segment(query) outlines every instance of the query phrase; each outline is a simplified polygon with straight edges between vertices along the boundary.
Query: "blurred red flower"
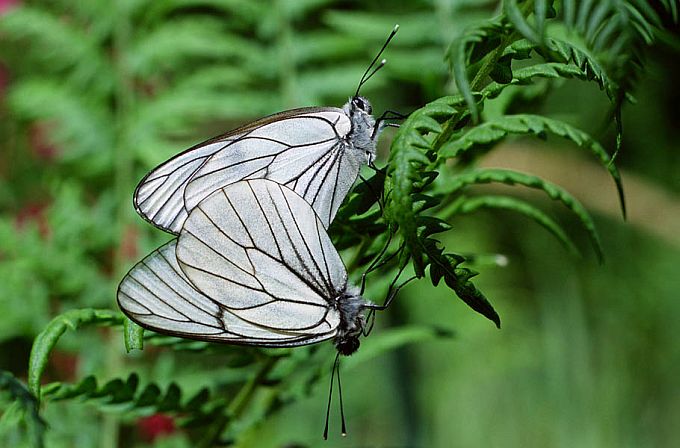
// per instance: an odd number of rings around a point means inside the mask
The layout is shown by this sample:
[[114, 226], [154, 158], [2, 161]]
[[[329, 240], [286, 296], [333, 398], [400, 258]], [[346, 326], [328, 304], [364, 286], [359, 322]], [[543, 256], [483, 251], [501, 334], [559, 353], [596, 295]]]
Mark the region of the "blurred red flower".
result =
[[32, 124], [30, 131], [30, 140], [32, 153], [40, 160], [47, 162], [52, 162], [58, 154], [58, 149], [55, 145], [51, 143], [49, 136], [52, 130], [56, 127], [55, 123], [47, 121], [40, 121]]
[[176, 429], [174, 419], [171, 417], [164, 414], [155, 414], [150, 416], [141, 418], [138, 420], [137, 425], [141, 438], [145, 441], [152, 442], [158, 437], [174, 433]]
[[18, 230], [22, 230], [28, 223], [33, 222], [37, 223], [38, 230], [41, 236], [45, 239], [49, 238], [51, 232], [46, 215], [46, 211], [48, 204], [44, 202], [29, 202], [20, 209], [16, 215], [15, 220], [16, 226]]
[[17, 0], [0, 0], [0, 15], [4, 14], [5, 13], [14, 7], [18, 6], [21, 3]]
[[121, 253], [123, 260], [136, 260], [138, 256], [138, 244], [139, 232], [136, 227], [129, 225], [125, 228], [123, 235], [120, 248]]

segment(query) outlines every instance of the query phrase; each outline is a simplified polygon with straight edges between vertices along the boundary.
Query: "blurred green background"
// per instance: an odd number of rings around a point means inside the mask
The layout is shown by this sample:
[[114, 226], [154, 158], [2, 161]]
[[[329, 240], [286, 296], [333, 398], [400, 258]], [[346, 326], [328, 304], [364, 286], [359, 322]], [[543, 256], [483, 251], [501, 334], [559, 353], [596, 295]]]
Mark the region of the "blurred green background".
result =
[[[375, 1], [369, 2], [321, 0], [287, 1], [204, 0], [34, 1], [0, 0], [0, 367], [25, 380], [31, 341], [55, 315], [72, 308], [115, 308], [115, 291], [120, 278], [136, 261], [169, 238], [135, 215], [131, 202], [134, 185], [150, 168], [190, 145], [260, 116], [296, 106], [341, 105], [353, 93], [361, 74], [395, 23], [402, 28], [386, 54], [389, 63], [363, 90], [379, 113], [388, 108], [406, 113], [454, 89], [443, 57], [451, 39], [472, 22], [493, 17], [498, 2], [465, 0]], [[495, 148], [481, 165], [510, 167], [539, 174], [571, 191], [593, 212], [603, 239], [606, 262], [601, 266], [588, 247], [584, 231], [564, 210], [542, 203], [569, 231], [586, 255], [575, 258], [541, 227], [509, 212], [483, 212], [455, 220], [445, 244], [458, 253], [478, 254], [476, 285], [485, 292], [504, 321], [501, 331], [465, 306], [446, 287], [434, 288], [425, 280], [408, 285], [390, 310], [379, 315], [378, 327], [362, 346], [369, 354], [372, 336], [404, 324], [420, 324], [450, 331], [454, 337], [430, 340], [345, 365], [342, 378], [350, 437], [340, 438], [335, 406], [331, 418], [331, 440], [323, 446], [466, 447], [672, 447], [680, 441], [680, 346], [676, 337], [680, 313], [680, 131], [680, 61], [677, 28], [650, 48], [634, 93], [637, 103], [624, 106], [624, 142], [618, 159], [628, 200], [629, 221], [621, 220], [613, 185], [597, 163], [564, 143], [515, 140]], [[91, 373], [102, 377], [143, 368], [148, 377], [162, 385], [179, 378], [195, 390], [220, 380], [220, 362], [206, 354], [176, 356], [172, 350], [155, 348], [125, 356], [120, 328], [81, 331], [66, 336], [51, 359], [47, 374], [50, 381], [76, 381]], [[94, 412], [92, 405], [69, 401], [45, 406], [48, 446], [102, 446], [102, 434], [121, 425], [120, 446], [191, 447], [188, 435], [171, 422], [149, 424], [143, 417]], [[285, 407], [241, 436], [238, 446], [320, 446], [327, 391], [325, 379], [305, 398]], [[524, 103], [524, 109], [557, 116], [599, 137], [610, 151], [615, 145], [605, 97], [589, 84], [572, 81], [553, 84], [548, 94]], [[380, 141], [381, 160], [385, 160], [393, 132], [388, 129]], [[5, 447], [20, 441], [5, 428]], [[166, 434], [155, 436], [166, 423]]]

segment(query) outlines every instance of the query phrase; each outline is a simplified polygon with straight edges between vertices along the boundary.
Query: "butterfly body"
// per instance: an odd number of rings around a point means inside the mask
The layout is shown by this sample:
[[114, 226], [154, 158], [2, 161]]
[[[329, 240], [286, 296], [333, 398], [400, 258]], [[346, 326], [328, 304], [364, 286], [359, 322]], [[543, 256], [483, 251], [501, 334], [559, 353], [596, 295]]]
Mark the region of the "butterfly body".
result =
[[337, 334], [333, 340], [335, 347], [341, 355], [349, 356], [358, 350], [360, 343], [359, 337], [362, 333], [366, 324], [366, 320], [363, 311], [366, 307], [372, 304], [365, 300], [359, 293], [358, 289], [348, 286], [344, 292], [335, 301], [335, 306], [339, 313], [340, 317], [340, 321]]

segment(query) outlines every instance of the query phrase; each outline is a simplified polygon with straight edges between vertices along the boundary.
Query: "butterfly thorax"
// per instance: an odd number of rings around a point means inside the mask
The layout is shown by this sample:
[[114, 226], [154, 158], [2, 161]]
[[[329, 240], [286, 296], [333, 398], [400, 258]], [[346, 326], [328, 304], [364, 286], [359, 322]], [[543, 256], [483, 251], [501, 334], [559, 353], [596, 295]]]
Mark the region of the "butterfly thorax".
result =
[[359, 337], [365, 325], [366, 320], [363, 311], [367, 303], [365, 299], [354, 290], [349, 288], [343, 294], [336, 298], [334, 305], [340, 315], [340, 321], [334, 341], [336, 348], [340, 354], [347, 356], [353, 354], [360, 346]]
[[350, 119], [351, 125], [351, 130], [346, 139], [351, 148], [360, 156], [365, 158], [367, 164], [373, 163], [376, 155], [376, 142], [380, 132], [380, 129], [375, 130], [376, 121], [372, 114], [372, 108], [370, 103], [366, 98], [359, 96], [355, 96], [348, 101], [343, 107], [343, 111], [347, 114]]

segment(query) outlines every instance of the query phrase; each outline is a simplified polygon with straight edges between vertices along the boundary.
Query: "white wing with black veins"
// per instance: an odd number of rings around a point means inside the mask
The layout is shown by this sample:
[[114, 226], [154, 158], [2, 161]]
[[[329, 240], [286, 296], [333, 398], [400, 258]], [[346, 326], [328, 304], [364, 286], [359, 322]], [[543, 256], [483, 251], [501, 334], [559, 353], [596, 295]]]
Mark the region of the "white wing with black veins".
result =
[[361, 165], [361, 159], [347, 153], [347, 138], [351, 131], [351, 123], [344, 111], [338, 108], [304, 108], [285, 112], [267, 117], [225, 135], [200, 144], [182, 153], [151, 171], [139, 184], [134, 195], [135, 208], [142, 217], [162, 229], [178, 235], [188, 215], [197, 204], [218, 189], [244, 179], [266, 178], [288, 186], [307, 200], [318, 214], [325, 228], [329, 226], [342, 202], [357, 178]]
[[341, 318], [334, 302], [347, 288], [347, 274], [341, 259], [332, 244], [321, 221], [304, 199], [290, 189], [271, 181], [259, 179], [239, 182], [218, 190], [198, 204], [189, 214], [179, 238], [161, 247], [136, 265], [121, 282], [118, 294], [119, 305], [131, 319], [148, 328], [178, 336], [214, 341], [269, 346], [291, 346], [308, 344], [335, 337]]

